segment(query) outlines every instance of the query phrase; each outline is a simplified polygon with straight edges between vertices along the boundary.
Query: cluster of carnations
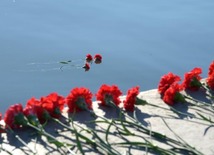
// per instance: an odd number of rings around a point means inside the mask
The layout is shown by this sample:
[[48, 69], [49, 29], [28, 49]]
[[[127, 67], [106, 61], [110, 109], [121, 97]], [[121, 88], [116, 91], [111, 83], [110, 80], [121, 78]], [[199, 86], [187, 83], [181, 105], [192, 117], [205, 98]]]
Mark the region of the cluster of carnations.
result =
[[91, 65], [94, 61], [95, 64], [99, 64], [102, 63], [102, 56], [99, 54], [95, 54], [94, 57], [90, 54], [87, 54], [85, 58], [86, 59], [81, 59], [79, 60], [84, 60], [84, 65], [82, 66], [77, 65], [73, 64], [70, 64], [76, 60], [61, 61], [59, 63], [64, 65], [60, 67], [61, 71], [64, 66], [65, 65], [70, 65], [78, 68], [82, 68], [86, 70], [84, 71], [89, 71], [90, 69], [90, 63]]
[[[67, 97], [64, 97], [55, 92], [37, 99], [33, 97], [27, 101], [26, 106], [23, 108], [22, 104], [15, 104], [10, 106], [6, 112], [3, 119], [5, 123], [5, 129], [9, 128], [13, 129], [22, 127], [24, 123], [23, 122], [23, 117], [27, 118], [27, 120], [33, 124], [38, 121], [42, 124], [52, 118], [59, 118], [63, 110], [67, 105], [68, 109], [68, 112], [76, 112], [84, 110], [91, 111], [93, 110], [92, 101], [93, 95], [91, 91], [87, 88], [83, 87], [76, 87], [71, 90]], [[115, 85], [109, 85], [103, 84], [95, 95], [97, 101], [100, 101], [100, 105], [109, 106], [113, 105], [118, 107], [121, 102], [120, 98], [119, 98], [122, 94], [121, 90]], [[126, 98], [123, 102], [123, 106], [126, 111], [133, 111], [136, 100], [136, 98], [139, 93], [139, 87], [137, 86], [128, 90]], [[0, 129], [3, 129], [2, 125]], [[1, 113], [0, 118], [1, 120]]]
[[90, 70], [90, 63], [91, 65], [93, 61], [95, 64], [100, 64], [102, 61], [102, 56], [99, 54], [95, 54], [94, 57], [90, 54], [87, 54], [85, 59], [86, 61], [83, 67], [85, 70], [86, 71]]
[[[202, 77], [199, 75], [202, 73], [202, 69], [197, 67], [198, 68], [195, 68], [189, 72], [185, 73], [183, 82], [179, 83], [181, 80], [180, 76], [174, 74], [170, 72], [162, 77], [159, 83], [158, 87], [158, 91], [161, 95], [161, 96], [165, 103], [172, 105], [177, 102], [185, 102], [185, 98], [180, 92], [184, 90], [196, 91], [202, 88], [204, 88], [203, 84], [201, 82]], [[210, 64], [209, 69], [208, 76], [206, 80], [207, 85], [210, 90], [214, 90], [214, 61]]]

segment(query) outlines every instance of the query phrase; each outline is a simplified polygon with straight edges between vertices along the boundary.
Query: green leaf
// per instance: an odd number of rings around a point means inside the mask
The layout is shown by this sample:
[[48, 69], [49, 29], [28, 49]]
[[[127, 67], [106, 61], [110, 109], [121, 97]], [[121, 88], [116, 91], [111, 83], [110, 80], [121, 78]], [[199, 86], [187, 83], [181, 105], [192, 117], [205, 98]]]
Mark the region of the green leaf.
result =
[[209, 118], [208, 118], [201, 114], [197, 112], [197, 113], [202, 119], [211, 123], [214, 123], [209, 116]]
[[62, 61], [58, 63], [65, 64], [69, 64], [69, 61]]
[[134, 104], [139, 105], [144, 105], [148, 104], [148, 102], [144, 100], [137, 97], [136, 98], [136, 103]]
[[16, 115], [14, 119], [15, 119], [14, 123], [20, 125], [22, 125], [27, 126], [27, 122], [28, 122], [26, 118], [23, 113], [20, 113]]
[[64, 143], [62, 143], [52, 138], [47, 136], [47, 138], [48, 142], [54, 144], [58, 147], [63, 147], [64, 145]]
[[73, 121], [72, 124], [73, 128], [76, 138], [77, 146], [82, 155], [84, 155], [85, 154], [83, 150], [82, 145], [79, 139], [79, 135], [77, 130], [75, 129]]
[[190, 83], [190, 86], [195, 87], [201, 87], [202, 85], [202, 84], [195, 76]]
[[177, 92], [176, 93], [174, 99], [175, 101], [183, 103], [186, 102], [185, 99], [185, 98], [181, 93]]
[[114, 121], [112, 119], [111, 122], [110, 122], [108, 127], [106, 131], [106, 135], [105, 138], [107, 143], [110, 143], [108, 141], [108, 137], [110, 129], [113, 124]]
[[38, 126], [40, 123], [38, 119], [35, 115], [29, 115], [27, 118], [30, 124], [35, 125], [33, 126]]

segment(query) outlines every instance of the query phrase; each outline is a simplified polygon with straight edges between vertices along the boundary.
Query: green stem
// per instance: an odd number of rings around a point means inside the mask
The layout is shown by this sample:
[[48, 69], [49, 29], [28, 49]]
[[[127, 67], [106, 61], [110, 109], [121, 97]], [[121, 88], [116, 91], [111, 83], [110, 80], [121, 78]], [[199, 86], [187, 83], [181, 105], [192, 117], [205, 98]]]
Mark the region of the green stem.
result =
[[210, 107], [213, 107], [211, 103], [204, 102], [193, 98], [187, 95], [184, 95], [184, 98], [187, 99], [191, 100], [197, 103], [202, 105], [206, 105]]
[[[151, 103], [146, 102], [146, 104], [145, 103], [141, 104], [143, 105], [147, 105], [152, 106], [156, 108], [160, 108], [164, 110], [171, 111], [175, 112], [177, 114], [189, 117], [197, 119], [197, 120], [206, 121], [212, 124], [214, 124], [214, 122], [210, 121], [208, 121], [200, 117], [196, 117], [195, 115], [184, 113], [180, 111], [177, 110], [171, 106], [170, 105], [170, 109], [156, 105], [155, 105]], [[140, 103], [136, 104], [139, 105], [141, 105]], [[197, 105], [193, 104], [191, 104], [195, 106]], [[211, 109], [206, 109], [209, 110]], [[212, 110], [211, 112], [213, 112]]]
[[195, 154], [198, 155], [203, 155], [203, 153], [202, 153], [194, 148], [194, 147], [191, 146], [185, 141], [177, 134], [172, 130], [163, 118], [162, 119], [164, 123], [171, 132], [179, 139], [184, 143], [185, 147], [188, 147], [186, 148]]
[[176, 153], [174, 151], [168, 150], [162, 148], [152, 144], [153, 143], [148, 142], [150, 143], [146, 142], [130, 141], [127, 142], [115, 143], [112, 145], [120, 145], [124, 146], [122, 145], [131, 146], [129, 145], [134, 146], [132, 145], [136, 146], [151, 150], [152, 151], [157, 153], [161, 155], [176, 155]]
[[53, 136], [45, 131], [41, 125], [39, 123], [39, 127], [33, 125], [28, 122], [27, 125], [28, 126], [34, 129], [40, 134], [44, 136], [46, 136], [46, 137], [49, 142], [54, 144], [58, 147], [65, 147], [72, 155], [76, 154], [67, 147], [72, 145], [71, 144], [63, 143], [59, 141]]
[[[60, 125], [73, 133], [75, 133], [75, 131], [73, 128], [72, 130], [70, 126], [68, 126], [57, 119], [53, 119], [55, 118], [51, 119]], [[95, 141], [94, 141], [79, 133], [77, 133], [78, 136], [86, 141], [86, 143], [90, 144], [94, 146], [96, 146], [96, 145]], [[87, 132], [90, 132], [88, 129]]]
[[77, 132], [73, 129], [72, 129], [68, 126], [56, 119], [53, 119], [54, 121], [58, 123], [62, 126], [66, 128], [67, 130], [71, 131], [71, 132], [76, 134], [76, 137], [80, 138], [86, 141], [87, 144], [91, 144], [94, 147], [100, 147], [101, 150], [104, 150], [108, 152], [108, 154], [110, 154], [114, 155], [119, 154], [119, 152], [115, 153], [116, 149], [115, 151], [108, 143], [106, 144], [107, 143], [103, 141], [93, 129], [89, 129], [89, 128], [86, 129], [79, 125], [77, 126], [79, 127], [88, 133], [90, 133], [97, 138], [100, 142], [100, 143], [90, 139], [83, 135], [78, 132]]
[[20, 136], [16, 135], [14, 131], [10, 128], [9, 129], [9, 130], [19, 142], [20, 142], [26, 147], [31, 151], [29, 152], [33, 152], [31, 153], [36, 154], [36, 152], [28, 146], [26, 142], [23, 140], [22, 140]]

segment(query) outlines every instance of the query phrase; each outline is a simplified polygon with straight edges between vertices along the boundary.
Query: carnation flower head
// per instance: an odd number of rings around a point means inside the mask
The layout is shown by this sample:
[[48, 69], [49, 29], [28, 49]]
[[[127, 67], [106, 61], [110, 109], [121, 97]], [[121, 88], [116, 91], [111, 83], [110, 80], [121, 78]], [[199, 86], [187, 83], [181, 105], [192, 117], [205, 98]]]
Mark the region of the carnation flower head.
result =
[[[0, 125], [0, 133], [1, 133], [5, 132], [4, 127], [1, 123]], [[2, 119], [2, 114], [0, 112], [0, 122]]]
[[83, 67], [81, 67], [85, 69], [85, 71], [89, 71], [90, 70], [90, 66], [89, 63], [85, 63]]
[[42, 106], [42, 102], [34, 97], [30, 98], [27, 102], [25, 109], [24, 107], [24, 112], [25, 116], [29, 118], [30, 117], [34, 116], [34, 117], [38, 118], [39, 122], [43, 124], [44, 123], [50, 118], [50, 116], [47, 110], [43, 107]]
[[7, 110], [4, 117], [4, 121], [6, 125], [6, 128], [10, 128], [14, 129], [15, 128], [19, 128], [23, 126], [24, 125], [26, 125], [26, 120], [24, 118], [23, 109], [22, 104], [18, 103], [18, 104], [11, 105]]
[[100, 54], [96, 54], [94, 57], [94, 61], [96, 64], [100, 64], [102, 61], [102, 56]]
[[206, 80], [207, 84], [208, 85], [210, 89], [214, 90], [214, 72], [208, 76]]
[[114, 85], [110, 86], [110, 85], [103, 84], [99, 89], [97, 93], [96, 94], [96, 99], [99, 101], [101, 101], [101, 105], [111, 105], [112, 101], [117, 107], [120, 103], [120, 101], [119, 96], [123, 94], [122, 93], [118, 87], [119, 86]]
[[177, 83], [172, 84], [169, 88], [168, 88], [164, 94], [163, 99], [163, 101], [169, 105], [174, 105], [174, 103], [179, 102], [183, 102], [185, 101], [184, 98], [180, 93], [181, 90], [183, 90], [183, 87]]
[[65, 101], [64, 97], [59, 95], [55, 92], [53, 93], [52, 93], [47, 96], [41, 98], [41, 103], [43, 108], [47, 110], [50, 115], [55, 118], [59, 118], [61, 115], [61, 113], [64, 108]]
[[184, 78], [184, 80], [182, 84], [184, 88], [184, 89], [188, 89], [192, 91], [197, 91], [202, 86], [201, 81], [200, 83], [201, 78], [200, 74], [202, 73], [202, 69], [200, 68], [195, 68], [189, 72], [185, 73]]
[[69, 112], [77, 112], [83, 110], [87, 110], [92, 109], [92, 99], [93, 95], [88, 88], [82, 87], [78, 88], [77, 86], [76, 88], [72, 89], [69, 94], [66, 98], [66, 102], [68, 106], [69, 110]]
[[134, 87], [128, 90], [126, 98], [123, 102], [124, 103], [124, 107], [126, 111], [130, 111], [133, 112], [134, 110], [134, 106], [136, 102], [137, 95], [139, 94], [139, 86], [135, 86], [137, 87]]
[[182, 79], [177, 75], [174, 74], [170, 72], [169, 73], [161, 77], [158, 87], [158, 92], [162, 95], [164, 95], [165, 91], [174, 83], [176, 83], [180, 81]]
[[87, 54], [86, 57], [86, 62], [88, 63], [92, 63], [93, 58], [91, 54]]
[[209, 67], [208, 76], [209, 76], [213, 75], [214, 71], [214, 62], [213, 60]]

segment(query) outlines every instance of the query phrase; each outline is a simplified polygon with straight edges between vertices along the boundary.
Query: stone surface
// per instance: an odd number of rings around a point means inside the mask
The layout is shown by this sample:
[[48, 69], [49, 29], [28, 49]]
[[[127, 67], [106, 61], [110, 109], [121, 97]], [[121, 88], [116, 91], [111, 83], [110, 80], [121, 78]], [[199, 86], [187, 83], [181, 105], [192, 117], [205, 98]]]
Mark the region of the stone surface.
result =
[[[173, 108], [185, 114], [178, 114], [172, 111], [168, 105], [163, 102], [156, 89], [139, 93], [138, 97], [145, 100], [152, 105], [137, 105], [135, 108], [135, 113], [128, 113], [129, 116], [135, 116], [143, 125], [152, 131], [156, 131], [174, 139], [179, 140], [176, 134], [187, 143], [206, 155], [210, 155], [214, 154], [214, 128], [207, 121], [199, 120], [193, 117], [200, 117], [199, 113], [214, 121], [214, 113], [211, 112], [202, 108], [190, 106], [190, 103], [196, 103], [192, 101], [188, 101], [187, 103], [176, 103]], [[59, 149], [53, 144], [48, 143], [46, 136], [38, 136], [34, 130], [29, 128], [25, 128], [23, 129], [15, 130], [13, 134], [8, 134], [2, 133], [0, 141], [1, 141], [0, 154], [18, 154], [20, 155], [33, 154], [33, 150], [37, 155], [43, 155], [48, 154], [52, 155], [65, 154], [81, 154], [77, 147], [69, 147], [72, 152], [70, 152], [65, 148]], [[103, 141], [106, 141], [106, 133], [102, 131], [108, 130], [109, 125], [104, 123], [94, 123], [90, 121], [99, 120], [100, 118], [96, 119], [89, 114], [89, 112], [83, 111], [75, 114], [75, 116], [68, 116], [65, 109], [64, 118], [59, 119], [63, 122], [73, 128], [72, 123], [68, 124], [65, 118], [68, 117], [73, 117], [75, 127], [78, 131], [80, 133], [93, 140], [93, 138], [90, 134], [80, 130], [79, 125], [85, 128], [89, 128], [93, 130], [101, 137]], [[58, 124], [53, 122], [48, 122], [45, 128], [46, 131], [58, 139], [59, 141], [71, 144], [75, 146], [77, 143], [76, 138], [74, 133], [66, 130]], [[148, 148], [135, 148], [130, 146], [122, 147], [113, 145], [113, 143], [118, 143], [123, 141], [118, 134], [116, 129], [113, 125], [110, 129], [110, 133], [107, 140], [116, 151], [121, 154], [146, 154]], [[136, 141], [143, 142], [143, 137], [153, 144], [167, 149], [171, 147], [161, 142], [154, 139], [148, 134], [133, 129], [131, 125], [128, 130], [139, 136], [127, 136], [127, 140], [135, 142]], [[93, 103], [94, 112], [98, 115], [103, 117], [109, 121], [113, 120], [119, 116], [119, 114], [117, 110], [111, 107], [103, 107], [98, 105], [98, 101]], [[208, 98], [203, 90], [196, 92], [183, 92], [186, 94], [196, 99], [212, 104], [212, 100]], [[93, 148], [83, 144], [83, 149], [85, 154], [101, 154], [93, 149]], [[17, 137], [23, 140], [27, 146], [24, 145]], [[101, 141], [95, 138], [94, 140], [98, 143]], [[121, 99], [122, 101], [125, 97], [124, 95]], [[149, 154], [159, 154], [150, 152]], [[167, 125], [163, 122], [167, 122]]]

